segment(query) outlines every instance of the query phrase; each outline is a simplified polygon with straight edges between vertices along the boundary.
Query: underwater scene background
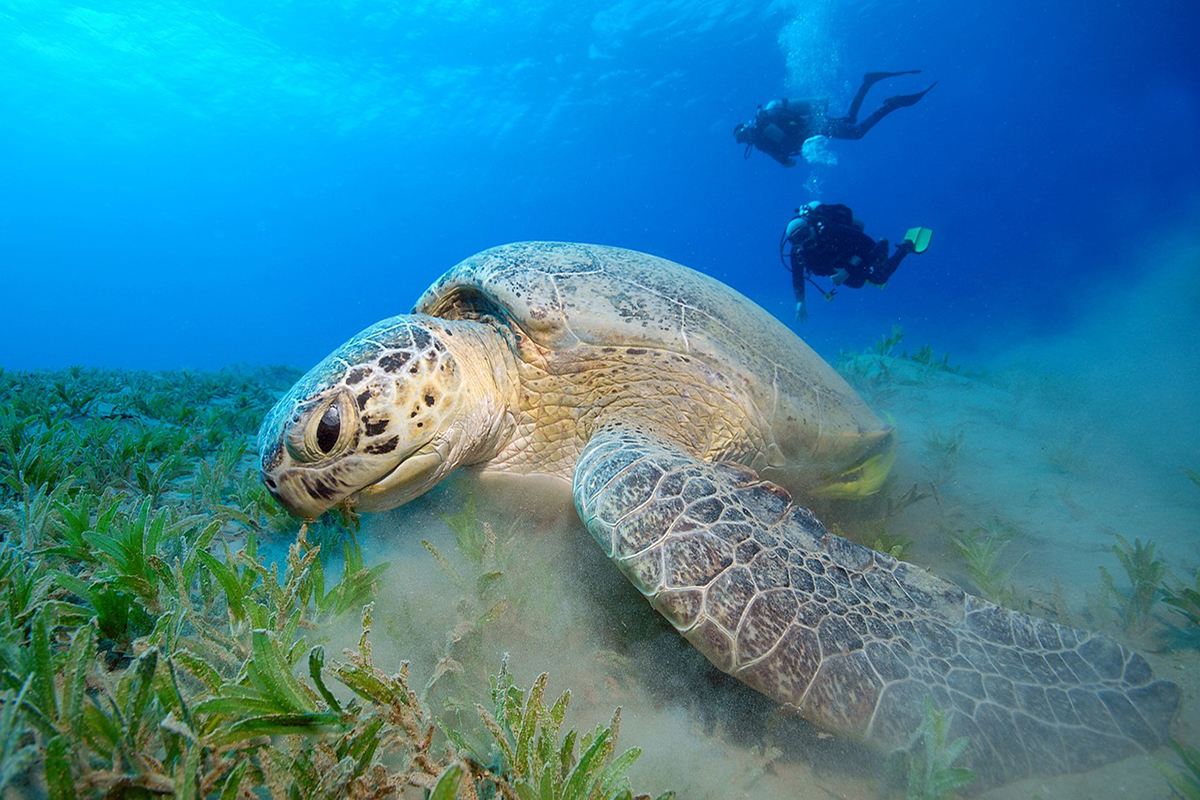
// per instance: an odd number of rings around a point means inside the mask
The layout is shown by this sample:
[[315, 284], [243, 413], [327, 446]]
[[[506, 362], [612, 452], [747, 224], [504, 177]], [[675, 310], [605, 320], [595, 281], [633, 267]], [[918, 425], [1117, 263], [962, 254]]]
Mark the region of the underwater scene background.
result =
[[[329, 2], [83, 3], [0, 0], [0, 524], [0, 692], [0, 787], [10, 796], [133, 794], [359, 796], [463, 790], [503, 794], [561, 754], [553, 797], [678, 792], [678, 797], [934, 797], [979, 792], [953, 771], [953, 741], [898, 764], [816, 729], [707, 665], [609, 565], [557, 487], [455, 476], [410, 505], [359, 520], [329, 516], [301, 531], [258, 483], [254, 434], [267, 410], [301, 373], [366, 325], [402, 312], [448, 267], [484, 248], [525, 238], [591, 242], [644, 250], [714, 275], [790, 325], [897, 428], [899, 456], [885, 490], [864, 502], [813, 502], [829, 529], [912, 562], [1006, 606], [1111, 636], [1141, 652], [1185, 693], [1170, 747], [1086, 773], [988, 788], [986, 797], [1200, 797], [1200, 572], [1200, 356], [1200, 61], [1195, 4], [871, 2]], [[849, 204], [872, 235], [897, 241], [913, 225], [935, 230], [929, 252], [907, 258], [886, 289], [841, 290], [799, 324], [778, 240], [795, 208], [815, 199]], [[827, 96], [838, 113], [869, 70], [923, 70], [876, 85], [863, 107], [938, 83], [916, 106], [896, 110], [860, 141], [831, 140], [792, 169], [735, 143], [732, 129], [772, 98]], [[527, 701], [546, 671], [545, 709]], [[370, 638], [362, 638], [362, 606], [373, 599]], [[571, 689], [565, 718], [552, 702]]]

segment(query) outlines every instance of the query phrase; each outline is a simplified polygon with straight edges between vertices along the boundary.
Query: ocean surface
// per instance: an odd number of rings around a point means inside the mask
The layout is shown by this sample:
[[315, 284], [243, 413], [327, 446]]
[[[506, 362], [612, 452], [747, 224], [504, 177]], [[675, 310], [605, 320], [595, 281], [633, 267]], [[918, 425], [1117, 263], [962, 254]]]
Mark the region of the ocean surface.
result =
[[[529, 239], [589, 242], [643, 250], [711, 274], [758, 303], [835, 364], [900, 433], [894, 495], [914, 485], [924, 497], [889, 516], [891, 536], [911, 540], [909, 559], [973, 589], [952, 539], [971, 529], [1004, 530], [1012, 588], [1033, 608], [1118, 636], [1097, 568], [1122, 576], [1113, 551], [1118, 536], [1155, 542], [1174, 583], [1192, 584], [1200, 558], [1200, 448], [1200, 11], [1193, 0], [1140, 3], [889, 1], [582, 0], [570, 3], [425, 0], [106, 2], [0, 1], [0, 368], [11, 373], [77, 367], [125, 370], [214, 370], [234, 365], [284, 365], [305, 370], [375, 320], [407, 312], [426, 287], [456, 262], [490, 246]], [[566, 507], [462, 479], [363, 525], [364, 549], [390, 550], [395, 638], [377, 649], [432, 671], [453, 610], [430, 600], [440, 589], [421, 536], [454, 549], [439, 520], [471, 495], [480, 520], [519, 540], [520, 524], [555, 533], [543, 549], [509, 551], [537, 561], [546, 585], [509, 587], [534, 597], [478, 657], [493, 668], [507, 651], [525, 683], [550, 664], [553, 689], [582, 686], [578, 712], [597, 722], [623, 702], [625, 743], [645, 748], [633, 784], [692, 797], [877, 795], [877, 773], [809, 728], [797, 728], [693, 653], [643, 629], [633, 649], [615, 644], [622, 625], [660, 625], [651, 614], [613, 615], [604, 558], [574, 557], [589, 541]], [[885, 289], [841, 289], [829, 303], [810, 293], [810, 319], [795, 321], [790, 276], [779, 261], [779, 236], [796, 208], [812, 200], [849, 204], [871, 235], [897, 241], [914, 225], [935, 231], [928, 252], [907, 258]], [[848, 105], [865, 71], [919, 70], [872, 87], [863, 117], [889, 96], [936, 86], [915, 106], [896, 110], [859, 141], [828, 140], [812, 160], [789, 169], [734, 142], [733, 128], [775, 97], [828, 97], [834, 114]], [[1200, 744], [1200, 651], [1161, 603], [1150, 627], [1123, 637], [1186, 692], [1175, 738]], [[1170, 797], [1152, 757], [1083, 777], [1018, 787], [1010, 797]], [[854, 527], [854, 512], [828, 506], [826, 522]], [[926, 344], [944, 368], [906, 359]]]

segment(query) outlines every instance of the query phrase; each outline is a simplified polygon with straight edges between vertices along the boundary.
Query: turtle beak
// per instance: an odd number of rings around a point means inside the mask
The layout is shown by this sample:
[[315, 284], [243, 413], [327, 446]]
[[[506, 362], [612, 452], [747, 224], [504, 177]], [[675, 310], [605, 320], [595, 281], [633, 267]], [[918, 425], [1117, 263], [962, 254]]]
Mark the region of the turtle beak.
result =
[[443, 479], [450, 469], [445, 451], [449, 449], [446, 443], [430, 442], [412, 453], [381, 479], [358, 491], [352, 498], [357, 509], [367, 512], [385, 511], [402, 505], [422, 495]]
[[320, 478], [307, 480], [295, 472], [285, 472], [273, 473], [263, 469], [260, 473], [260, 478], [273, 498], [287, 511], [293, 515], [309, 521], [314, 520], [338, 502], [341, 497]]

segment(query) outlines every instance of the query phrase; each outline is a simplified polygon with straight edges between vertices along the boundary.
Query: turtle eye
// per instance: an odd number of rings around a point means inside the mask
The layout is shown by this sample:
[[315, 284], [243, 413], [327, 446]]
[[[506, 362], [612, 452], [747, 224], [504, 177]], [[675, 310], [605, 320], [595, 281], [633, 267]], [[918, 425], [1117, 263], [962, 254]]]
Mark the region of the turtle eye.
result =
[[341, 424], [339, 404], [335, 402], [326, 409], [318, 423], [315, 438], [318, 447], [324, 455], [330, 454], [336, 445], [340, 436]]
[[332, 397], [320, 395], [298, 403], [285, 429], [284, 444], [288, 453], [296, 462], [304, 464], [316, 464], [339, 455], [352, 444], [355, 418], [354, 404], [345, 394], [340, 393]]

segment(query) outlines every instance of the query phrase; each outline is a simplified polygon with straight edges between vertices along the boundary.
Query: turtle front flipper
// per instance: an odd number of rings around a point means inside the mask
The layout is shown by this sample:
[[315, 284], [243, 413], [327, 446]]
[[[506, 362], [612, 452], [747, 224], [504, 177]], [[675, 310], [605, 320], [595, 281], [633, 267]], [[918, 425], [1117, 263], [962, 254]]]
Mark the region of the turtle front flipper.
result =
[[615, 429], [597, 433], [582, 453], [574, 478], [574, 501], [589, 530], [629, 579], [715, 665], [824, 728], [856, 737], [886, 752], [912, 746], [928, 699], [949, 717], [951, 737], [969, 736], [969, 765], [989, 785], [1027, 776], [1085, 770], [1160, 746], [1181, 697], [1178, 685], [1154, 679], [1146, 660], [1106, 637], [1070, 629], [983, 601], [923, 570], [831, 534], [805, 509], [792, 504], [786, 492], [742, 467], [699, 462], [680, 449], [639, 431]]

